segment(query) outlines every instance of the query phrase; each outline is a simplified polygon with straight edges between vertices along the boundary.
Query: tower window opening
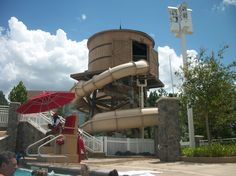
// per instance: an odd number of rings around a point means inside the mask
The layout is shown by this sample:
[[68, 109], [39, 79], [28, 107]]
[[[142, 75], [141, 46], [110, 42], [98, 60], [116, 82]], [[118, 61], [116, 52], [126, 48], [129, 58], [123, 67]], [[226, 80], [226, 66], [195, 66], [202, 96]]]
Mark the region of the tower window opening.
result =
[[147, 45], [143, 43], [140, 43], [136, 41], [133, 41], [132, 44], [133, 54], [132, 52], [133, 56], [133, 61], [137, 61], [143, 59], [147, 60]]

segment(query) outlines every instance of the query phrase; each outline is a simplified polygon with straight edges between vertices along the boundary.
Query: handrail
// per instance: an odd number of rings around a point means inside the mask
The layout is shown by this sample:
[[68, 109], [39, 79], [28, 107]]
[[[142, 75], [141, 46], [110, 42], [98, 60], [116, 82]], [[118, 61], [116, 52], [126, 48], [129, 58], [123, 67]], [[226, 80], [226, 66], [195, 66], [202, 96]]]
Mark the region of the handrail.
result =
[[30, 148], [31, 148], [37, 144], [38, 144], [47, 139], [48, 138], [54, 137], [52, 138], [56, 137], [53, 135], [49, 135], [35, 142], [27, 147], [26, 151], [26, 155], [28, 156], [32, 156], [32, 157], [40, 155], [38, 153], [36, 154], [30, 154], [29, 152]]
[[0, 110], [2, 108], [6, 109], [4, 108], [9, 108], [11, 106], [7, 105], [0, 105]]
[[86, 146], [85, 144], [85, 146], [88, 151], [93, 152], [103, 152], [103, 142], [102, 142], [95, 137], [91, 135], [85, 131], [79, 128], [78, 127], [78, 131], [83, 138], [84, 138]]
[[87, 138], [92, 138], [98, 142], [100, 142], [100, 140], [99, 140], [95, 137], [88, 133], [82, 129], [78, 128], [79, 133], [83, 135], [84, 136], [89, 137]]
[[58, 116], [59, 118], [62, 123], [65, 124], [65, 118], [59, 115]]
[[[27, 156], [35, 157], [40, 156], [38, 157], [54, 158], [65, 158], [65, 160], [68, 164], [68, 157], [65, 155], [57, 155], [43, 154], [41, 153], [41, 149], [42, 147], [63, 136], [64, 135], [53, 136], [55, 135], [49, 135], [39, 140], [32, 144], [27, 147], [26, 152]], [[37, 154], [30, 154], [29, 152], [30, 148], [31, 148], [37, 144], [43, 141], [48, 138], [51, 138], [52, 136], [53, 138], [46, 142], [42, 144], [38, 147]]]
[[38, 147], [38, 156], [42, 157], [51, 158], [56, 158], [54, 157], [58, 158], [61, 157], [65, 158], [66, 163], [68, 163], [68, 157], [65, 155], [57, 155], [43, 154], [41, 152], [41, 148], [46, 145], [54, 141], [59, 138], [64, 136], [65, 135], [61, 134], [57, 136], [56, 136], [48, 141], [42, 144]]
[[46, 128], [48, 123], [51, 123], [50, 118], [49, 118], [43, 114], [42, 113], [39, 113], [35, 114], [27, 114], [21, 115], [20, 120], [21, 121], [26, 121], [28, 122], [43, 133], [46, 134], [47, 130], [47, 128]]
[[39, 156], [42, 156], [43, 155], [40, 150], [41, 150], [42, 147], [54, 141], [59, 138], [65, 136], [61, 134], [57, 136], [53, 136], [53, 138], [46, 142], [42, 144], [38, 147], [38, 152]]
[[[51, 119], [44, 114], [42, 113], [38, 113], [36, 114], [32, 114], [22, 115], [21, 117], [21, 121], [27, 121], [35, 127], [45, 134], [46, 134], [47, 130], [48, 129], [43, 128], [43, 125], [47, 126], [46, 125], [46, 124], [51, 123]], [[78, 132], [81, 134], [85, 141], [85, 146], [88, 151], [93, 152], [103, 152], [103, 142], [98, 139], [90, 134], [83, 130], [78, 128]], [[29, 147], [33, 146], [37, 144], [43, 140], [47, 139], [49, 137], [46, 137], [30, 145]], [[32, 156], [36, 156], [39, 154], [30, 154], [28, 151], [29, 149], [27, 148], [27, 155]], [[59, 116], [62, 123], [66, 121], [65, 120], [63, 117]], [[72, 129], [73, 128], [67, 127], [64, 128], [68, 129]], [[53, 137], [55, 137], [54, 135]]]
[[[46, 125], [51, 123], [51, 121], [50, 117], [47, 116], [43, 113], [34, 113], [32, 114], [27, 114], [21, 115], [20, 121], [26, 121], [28, 122], [43, 133], [44, 133], [45, 135], [48, 130], [47, 128], [44, 128], [48, 126]], [[65, 119], [61, 116], [59, 116], [60, 120], [63, 123], [61, 124], [65, 123]]]

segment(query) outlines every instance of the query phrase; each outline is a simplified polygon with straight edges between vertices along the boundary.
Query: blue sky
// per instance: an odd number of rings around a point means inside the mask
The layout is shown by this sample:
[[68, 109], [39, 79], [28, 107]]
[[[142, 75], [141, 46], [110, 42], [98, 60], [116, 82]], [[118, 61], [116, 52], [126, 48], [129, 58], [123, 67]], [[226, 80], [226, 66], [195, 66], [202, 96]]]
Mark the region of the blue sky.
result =
[[[159, 51], [160, 73], [160, 78], [166, 85], [166, 89], [170, 88], [169, 56], [171, 56], [173, 71], [177, 69], [182, 63], [180, 45], [180, 39], [175, 37], [170, 31], [169, 16], [167, 9], [168, 6], [177, 6], [184, 1], [175, 0], [105, 0], [33, 0], [0, 0], [0, 65], [1, 69], [0, 88], [6, 94], [22, 79], [28, 89], [41, 90], [68, 90], [74, 83], [69, 74], [83, 72], [87, 67], [88, 52], [86, 46], [87, 39], [93, 34], [104, 30], [113, 29], [118, 29], [120, 25], [124, 28], [138, 30], [142, 31], [150, 35], [156, 41], [155, 49]], [[224, 63], [229, 63], [236, 59], [236, 0], [188, 0], [187, 3], [189, 8], [193, 10], [192, 15], [192, 19], [194, 34], [186, 36], [187, 42], [187, 49], [191, 52], [196, 54], [200, 48], [205, 48], [209, 51], [213, 50], [216, 51], [225, 44], [229, 44], [229, 48], [225, 54]]]

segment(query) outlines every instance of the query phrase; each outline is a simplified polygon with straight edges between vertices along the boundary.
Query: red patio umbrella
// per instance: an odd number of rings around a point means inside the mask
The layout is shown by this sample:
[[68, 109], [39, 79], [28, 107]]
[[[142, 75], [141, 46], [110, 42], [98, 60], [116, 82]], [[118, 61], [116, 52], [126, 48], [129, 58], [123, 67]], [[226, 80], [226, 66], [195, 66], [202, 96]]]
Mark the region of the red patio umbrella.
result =
[[69, 92], [44, 92], [32, 98], [27, 102], [21, 105], [17, 110], [18, 113], [25, 114], [36, 113], [43, 112], [56, 108], [58, 108], [72, 101], [75, 97], [75, 93]]

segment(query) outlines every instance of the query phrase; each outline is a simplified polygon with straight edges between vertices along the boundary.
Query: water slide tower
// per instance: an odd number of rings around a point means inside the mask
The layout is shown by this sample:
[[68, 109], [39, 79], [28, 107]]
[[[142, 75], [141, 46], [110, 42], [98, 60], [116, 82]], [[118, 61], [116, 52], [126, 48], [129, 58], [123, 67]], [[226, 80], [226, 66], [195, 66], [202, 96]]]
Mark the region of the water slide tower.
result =
[[[143, 108], [145, 100], [147, 97], [147, 91], [151, 88], [164, 87], [163, 83], [159, 79], [159, 72], [158, 53], [154, 48], [155, 42], [150, 36], [143, 32], [129, 29], [116, 29], [112, 30], [108, 30], [96, 33], [88, 39], [87, 45], [89, 50], [88, 70], [82, 73], [71, 74], [72, 78], [78, 81], [78, 84], [81, 84], [80, 88], [84, 93], [77, 98], [76, 105], [80, 111], [89, 113], [89, 118], [92, 118], [95, 114], [123, 109]], [[126, 67], [126, 63], [137, 65], [138, 61], [143, 61], [147, 64], [146, 71], [136, 73], [133, 69], [129, 70], [130, 68]], [[115, 71], [116, 70], [118, 71], [116, 76], [114, 76], [112, 72], [109, 79], [104, 85], [97, 86], [95, 81], [101, 74]], [[95, 86], [94, 90], [90, 87]], [[87, 83], [87, 87], [83, 85]], [[91, 88], [92, 91], [87, 91]], [[120, 77], [118, 79], [113, 77], [115, 77]]]

